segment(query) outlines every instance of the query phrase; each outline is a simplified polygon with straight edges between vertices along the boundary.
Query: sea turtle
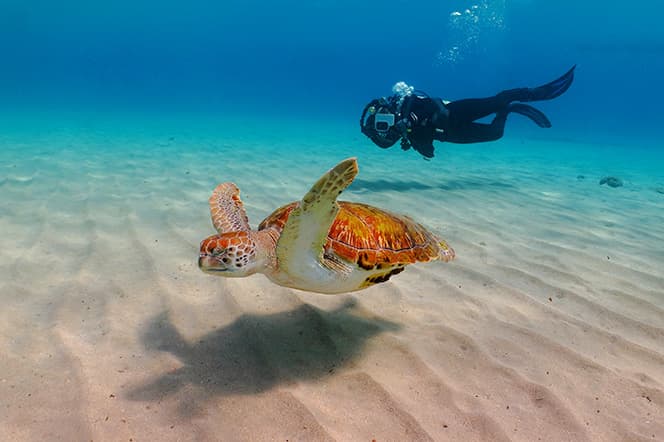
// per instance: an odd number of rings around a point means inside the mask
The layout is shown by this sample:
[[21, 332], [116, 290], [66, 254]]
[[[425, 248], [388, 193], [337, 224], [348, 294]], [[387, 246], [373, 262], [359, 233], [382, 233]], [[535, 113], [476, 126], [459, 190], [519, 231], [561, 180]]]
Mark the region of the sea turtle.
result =
[[302, 199], [279, 208], [260, 223], [257, 230], [251, 230], [236, 184], [229, 182], [218, 185], [209, 200], [213, 225], [219, 233], [204, 240], [200, 243], [199, 267], [206, 273], [228, 277], [242, 277], [257, 273], [263, 273], [276, 284], [307, 291], [329, 294], [336, 294], [359, 290], [388, 280], [391, 276], [401, 272], [407, 264], [434, 260], [451, 261], [455, 255], [453, 249], [424, 227], [406, 216], [393, 214], [378, 208], [360, 203], [337, 201], [338, 195], [349, 186], [359, 171], [355, 157], [341, 162], [322, 176]]

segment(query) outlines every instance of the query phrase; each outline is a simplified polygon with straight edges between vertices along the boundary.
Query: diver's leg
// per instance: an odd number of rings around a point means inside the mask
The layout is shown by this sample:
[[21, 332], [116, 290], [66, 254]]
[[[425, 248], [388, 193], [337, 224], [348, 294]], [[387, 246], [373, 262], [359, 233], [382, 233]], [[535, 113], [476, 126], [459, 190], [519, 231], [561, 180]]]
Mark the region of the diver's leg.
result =
[[573, 66], [567, 73], [552, 82], [533, 88], [520, 88], [505, 90], [492, 97], [475, 99], [464, 99], [451, 102], [445, 105], [449, 112], [448, 121], [449, 129], [470, 125], [470, 123], [494, 113], [505, 115], [511, 111], [520, 113], [530, 118], [542, 127], [550, 127], [548, 120], [540, 111], [526, 107], [519, 107], [509, 108], [510, 104], [515, 101], [526, 102], [546, 100], [556, 98], [565, 92], [573, 83], [575, 66]]
[[449, 128], [442, 137], [442, 141], [463, 144], [494, 141], [499, 139], [503, 136], [507, 113], [503, 113], [497, 114], [492, 123], [488, 124], [471, 122], [466, 124]]
[[510, 102], [509, 97], [504, 95], [499, 94], [493, 97], [483, 98], [463, 99], [450, 102], [446, 106], [449, 112], [449, 122], [450, 126], [462, 126], [495, 113], [504, 112]]
[[449, 117], [451, 125], [459, 125], [471, 122], [494, 113], [504, 112], [509, 104], [515, 101], [526, 102], [548, 100], [558, 97], [566, 91], [572, 84], [574, 77], [575, 65], [566, 74], [551, 82], [541, 86], [533, 88], [519, 88], [504, 90], [492, 97], [475, 99], [464, 99], [451, 102], [446, 105], [449, 112]]
[[474, 121], [494, 113], [508, 112], [508, 106], [515, 101], [537, 101], [532, 98], [537, 95], [532, 91], [538, 91], [540, 88], [531, 89], [527, 88], [518, 88], [502, 91], [494, 96], [486, 98], [464, 99], [451, 102], [446, 105], [449, 112], [449, 117], [451, 124], [462, 124]]

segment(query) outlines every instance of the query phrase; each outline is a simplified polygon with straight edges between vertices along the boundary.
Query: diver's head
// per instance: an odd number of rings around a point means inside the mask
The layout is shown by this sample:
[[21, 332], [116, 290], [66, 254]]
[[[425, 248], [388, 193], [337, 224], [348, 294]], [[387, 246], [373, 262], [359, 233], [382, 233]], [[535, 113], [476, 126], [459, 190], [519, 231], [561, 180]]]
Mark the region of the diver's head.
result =
[[381, 147], [386, 148], [391, 146], [399, 140], [401, 136], [395, 125], [398, 115], [398, 110], [399, 98], [395, 96], [387, 98], [374, 99], [365, 106], [360, 121], [361, 131], [376, 144]]
[[392, 88], [393, 93], [398, 96], [401, 102], [406, 96], [410, 96], [415, 90], [415, 88], [402, 81], [398, 81]]

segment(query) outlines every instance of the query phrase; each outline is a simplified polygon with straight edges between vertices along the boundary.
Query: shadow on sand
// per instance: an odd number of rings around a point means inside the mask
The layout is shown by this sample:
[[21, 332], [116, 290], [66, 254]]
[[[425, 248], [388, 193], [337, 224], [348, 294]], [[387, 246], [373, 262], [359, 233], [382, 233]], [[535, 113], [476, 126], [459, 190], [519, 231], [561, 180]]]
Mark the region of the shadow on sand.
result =
[[473, 179], [463, 179], [450, 181], [443, 183], [430, 183], [413, 180], [387, 180], [383, 179], [373, 180], [368, 180], [357, 178], [353, 182], [349, 188], [349, 190], [361, 192], [364, 191], [378, 192], [383, 191], [398, 191], [403, 192], [415, 190], [420, 190], [437, 189], [449, 191], [460, 190], [485, 189], [489, 188], [502, 189], [508, 189], [516, 187], [511, 184], [491, 179], [483, 179], [479, 178]]
[[[148, 324], [142, 335], [142, 342], [148, 350], [169, 352], [181, 361], [182, 367], [164, 374], [144, 385], [136, 387], [128, 393], [129, 399], [140, 401], [158, 401], [187, 387], [196, 387], [193, 392], [195, 401], [217, 395], [245, 395], [259, 393], [280, 384], [329, 376], [359, 355], [367, 340], [381, 332], [399, 329], [397, 324], [377, 318], [367, 319], [352, 313], [355, 302], [349, 301], [338, 309], [328, 312], [304, 304], [295, 310], [268, 315], [243, 315], [227, 326], [216, 330], [193, 342], [187, 342], [173, 325], [167, 313], [160, 314]], [[183, 413], [193, 412], [182, 409]]]

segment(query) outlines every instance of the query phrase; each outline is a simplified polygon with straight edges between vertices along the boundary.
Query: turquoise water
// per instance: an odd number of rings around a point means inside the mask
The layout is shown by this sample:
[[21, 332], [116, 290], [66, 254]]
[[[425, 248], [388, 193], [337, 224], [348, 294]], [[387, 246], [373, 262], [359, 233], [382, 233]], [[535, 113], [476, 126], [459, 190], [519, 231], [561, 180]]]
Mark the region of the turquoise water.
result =
[[[492, 219], [491, 209], [485, 206], [495, 201], [508, 203], [515, 219], [533, 214], [533, 205], [542, 204], [546, 212], [541, 226], [548, 224], [547, 215], [554, 214], [553, 230], [605, 228], [608, 235], [612, 226], [641, 233], [646, 238], [657, 238], [661, 230], [664, 178], [662, 171], [664, 152], [652, 144], [589, 144], [573, 138], [557, 140], [533, 136], [525, 129], [522, 136], [508, 135], [498, 142], [480, 145], [439, 145], [435, 159], [427, 162], [412, 151], [403, 151], [397, 146], [387, 151], [368, 146], [353, 124], [343, 120], [309, 121], [302, 118], [274, 118], [270, 123], [252, 124], [247, 116], [203, 115], [172, 116], [112, 114], [90, 115], [84, 113], [51, 115], [43, 113], [33, 120], [24, 115], [8, 117], [3, 125], [2, 178], [4, 224], [18, 224], [17, 211], [29, 218], [36, 202], [47, 225], [50, 211], [65, 213], [72, 207], [94, 201], [97, 208], [86, 216], [94, 219], [94, 211], [116, 210], [112, 201], [126, 205], [124, 210], [146, 214], [155, 208], [149, 219], [178, 219], [177, 225], [190, 233], [189, 244], [193, 249], [208, 230], [207, 197], [219, 181], [235, 181], [242, 190], [253, 226], [278, 206], [299, 198], [322, 172], [346, 157], [358, 156], [361, 172], [346, 194], [349, 199], [365, 201], [406, 213], [421, 213], [427, 225], [455, 229], [477, 216]], [[620, 177], [624, 186], [615, 189], [598, 183], [606, 176]], [[634, 252], [660, 257], [662, 252], [657, 247]], [[170, 213], [173, 206], [183, 208], [182, 219]], [[440, 205], [441, 214], [431, 213], [431, 204]], [[526, 122], [514, 122], [516, 133]], [[611, 221], [603, 221], [604, 213], [612, 213]], [[511, 223], [506, 229], [519, 228]]]
[[[172, 223], [183, 245], [195, 256], [198, 241], [210, 233], [207, 200], [212, 189], [221, 181], [234, 181], [241, 189], [250, 219], [254, 227], [277, 206], [299, 199], [322, 172], [346, 157], [357, 156], [361, 172], [344, 197], [415, 215], [431, 228], [460, 235], [470, 222], [474, 236], [489, 227], [518, 234], [522, 218], [525, 237], [551, 240], [575, 232], [567, 241], [582, 241], [574, 236], [596, 231], [598, 236], [591, 242], [609, 251], [620, 236], [620, 250], [629, 247], [636, 263], [643, 258], [661, 261], [664, 190], [664, 153], [657, 144], [630, 142], [623, 144], [588, 143], [572, 137], [561, 139], [541, 137], [537, 131], [528, 131], [526, 120], [510, 122], [513, 133], [494, 143], [466, 145], [439, 144], [434, 159], [428, 162], [412, 151], [403, 151], [397, 146], [387, 151], [368, 145], [353, 123], [343, 119], [311, 120], [299, 117], [276, 117], [267, 122], [254, 123], [248, 115], [205, 114], [169, 115], [138, 113], [43, 113], [7, 115], [1, 126], [3, 203], [0, 207], [6, 232], [21, 231], [21, 235], [7, 234], [3, 241], [17, 253], [25, 246], [35, 247], [34, 234], [54, 226], [55, 220], [75, 221], [74, 225], [61, 227], [76, 237], [76, 228], [104, 220], [125, 223], [127, 215], [149, 231], [151, 223]], [[615, 189], [598, 183], [606, 176], [620, 177], [624, 186]], [[52, 248], [65, 248], [72, 239], [64, 234]], [[13, 271], [14, 277], [33, 278], [32, 274]], [[5, 269], [13, 268], [11, 255], [5, 257]], [[85, 217], [78, 217], [78, 210], [85, 210]]]

